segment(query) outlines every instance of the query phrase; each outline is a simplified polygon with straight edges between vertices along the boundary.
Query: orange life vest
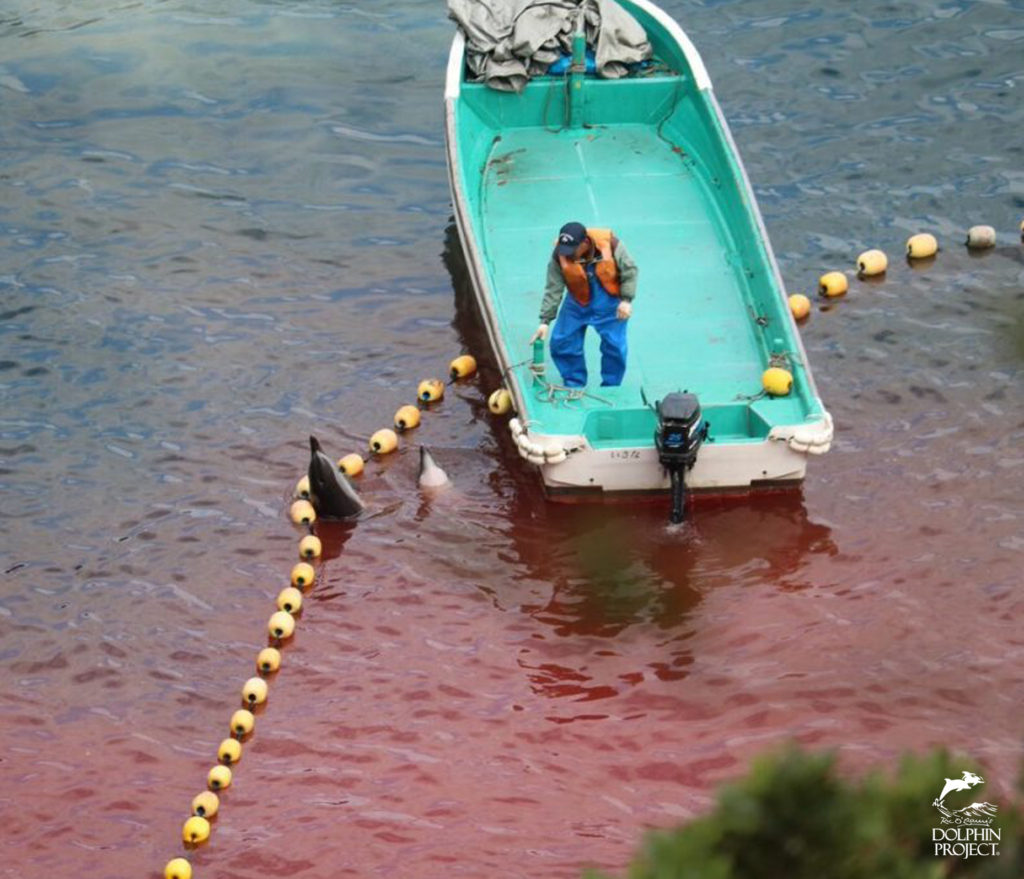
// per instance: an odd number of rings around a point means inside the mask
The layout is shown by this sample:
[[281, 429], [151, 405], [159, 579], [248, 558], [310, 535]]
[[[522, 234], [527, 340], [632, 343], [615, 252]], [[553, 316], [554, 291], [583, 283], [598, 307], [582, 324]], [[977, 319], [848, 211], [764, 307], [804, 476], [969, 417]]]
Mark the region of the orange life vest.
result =
[[[603, 288], [611, 295], [616, 296], [620, 295], [620, 288], [618, 268], [612, 253], [614, 244], [617, 240], [611, 229], [587, 228], [587, 236], [600, 254], [600, 258], [595, 264], [595, 273]], [[590, 286], [585, 265], [558, 254], [558, 260], [566, 286], [573, 297], [583, 306], [588, 305], [590, 300]]]

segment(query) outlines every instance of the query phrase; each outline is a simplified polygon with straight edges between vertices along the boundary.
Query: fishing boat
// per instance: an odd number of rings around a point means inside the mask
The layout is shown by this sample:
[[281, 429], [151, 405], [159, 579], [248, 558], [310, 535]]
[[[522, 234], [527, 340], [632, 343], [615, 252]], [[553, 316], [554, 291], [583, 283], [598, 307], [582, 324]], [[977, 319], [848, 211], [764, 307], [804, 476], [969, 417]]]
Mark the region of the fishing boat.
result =
[[[568, 73], [534, 76], [519, 93], [496, 90], [466, 74], [466, 37], [458, 31], [451, 46], [445, 86], [446, 148], [455, 220], [480, 314], [515, 410], [508, 423], [520, 455], [537, 466], [549, 495], [673, 491], [673, 519], [681, 518], [686, 491], [750, 490], [802, 482], [809, 457], [829, 450], [833, 423], [819, 396], [753, 191], [699, 53], [678, 24], [649, 0], [619, 0], [647, 32], [655, 62], [634, 76], [606, 80], [586, 73], [583, 33], [577, 33]], [[628, 368], [619, 387], [588, 386], [583, 395], [564, 387], [542, 343], [533, 346], [546, 268], [561, 224], [573, 220], [615, 231], [639, 266], [639, 283], [629, 328]], [[588, 330], [585, 354], [591, 377], [600, 374], [597, 334]], [[790, 389], [765, 390], [766, 370], [782, 370], [792, 378]]]

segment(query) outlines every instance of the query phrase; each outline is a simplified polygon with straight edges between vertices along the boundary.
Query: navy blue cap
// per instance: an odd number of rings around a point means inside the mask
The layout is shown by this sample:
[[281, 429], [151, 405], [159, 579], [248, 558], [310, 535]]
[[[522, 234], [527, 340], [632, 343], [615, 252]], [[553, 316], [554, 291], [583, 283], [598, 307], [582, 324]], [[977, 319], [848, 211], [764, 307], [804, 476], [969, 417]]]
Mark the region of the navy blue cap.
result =
[[587, 235], [585, 226], [578, 222], [569, 222], [562, 227], [559, 232], [556, 248], [556, 253], [561, 256], [572, 256], [581, 243], [586, 239]]

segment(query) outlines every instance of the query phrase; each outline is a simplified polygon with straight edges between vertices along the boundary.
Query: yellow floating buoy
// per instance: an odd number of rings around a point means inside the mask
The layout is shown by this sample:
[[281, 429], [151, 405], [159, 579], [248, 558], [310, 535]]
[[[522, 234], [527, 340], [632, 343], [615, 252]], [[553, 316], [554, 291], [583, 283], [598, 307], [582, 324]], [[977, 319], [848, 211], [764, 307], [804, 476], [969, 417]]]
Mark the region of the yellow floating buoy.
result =
[[210, 834], [210, 825], [207, 819], [199, 816], [192, 816], [186, 820], [183, 826], [182, 837], [184, 842], [192, 844], [198, 844], [206, 841]]
[[1020, 231], [1021, 241], [1024, 242], [1024, 220], [1022, 220], [1020, 224]]
[[491, 393], [488, 399], [488, 408], [493, 414], [500, 415], [508, 413], [512, 408], [512, 397], [509, 391], [504, 388], [500, 388]]
[[984, 225], [971, 226], [967, 233], [966, 245], [970, 248], [975, 249], [983, 249], [993, 247], [996, 242], [996, 231], [992, 226]]
[[477, 364], [475, 359], [472, 355], [464, 354], [454, 359], [451, 363], [449, 369], [450, 378], [453, 380], [465, 378], [471, 376], [477, 370]]
[[938, 249], [938, 244], [935, 236], [929, 233], [921, 233], [911, 236], [908, 240], [906, 246], [906, 254], [909, 259], [920, 259], [930, 257], [935, 255]]
[[257, 657], [257, 667], [260, 673], [265, 674], [269, 674], [275, 672], [279, 669], [281, 660], [281, 655], [279, 650], [273, 647], [266, 647], [261, 650]]
[[297, 482], [294, 492], [296, 498], [308, 500], [310, 497], [310, 482], [307, 474]]
[[846, 293], [848, 289], [848, 279], [844, 273], [837, 271], [832, 271], [822, 275], [819, 281], [819, 295], [826, 298], [832, 298], [840, 296]]
[[306, 500], [296, 500], [290, 507], [290, 515], [291, 521], [295, 524], [303, 524], [308, 525], [313, 523], [316, 519], [316, 514], [315, 510], [310, 502]]
[[887, 256], [883, 251], [876, 249], [871, 249], [860, 254], [857, 259], [858, 276], [862, 278], [879, 275], [885, 272], [887, 268]]
[[792, 374], [788, 371], [779, 367], [772, 367], [763, 372], [762, 381], [764, 389], [770, 396], [785, 396], [789, 394], [791, 390], [793, 382]]
[[293, 634], [295, 626], [295, 621], [291, 614], [284, 611], [276, 611], [270, 618], [268, 625], [269, 634], [276, 639], [281, 640], [288, 638]]
[[439, 379], [427, 379], [420, 382], [418, 386], [417, 393], [418, 399], [424, 402], [433, 402], [441, 400], [444, 394], [444, 383]]
[[279, 609], [294, 615], [300, 611], [302, 606], [302, 593], [297, 589], [293, 587], [287, 587], [279, 593], [276, 602]]
[[216, 794], [211, 791], [204, 791], [194, 797], [191, 804], [191, 810], [192, 814], [209, 819], [215, 816], [219, 809], [219, 799]]
[[185, 821], [183, 826], [182, 837], [184, 842], [192, 844], [198, 844], [204, 842], [209, 838], [210, 832], [210, 826], [209, 822], [206, 818], [198, 816], [192, 816]]
[[394, 417], [394, 423], [397, 430], [401, 432], [417, 427], [420, 422], [420, 411], [415, 406], [409, 405], [404, 405], [398, 409]]
[[392, 452], [398, 447], [398, 438], [395, 432], [387, 427], [374, 433], [370, 438], [369, 445], [371, 451], [377, 454], [387, 454]]
[[165, 867], [164, 874], [165, 879], [192, 879], [192, 868], [190, 863], [184, 858], [179, 857], [169, 861]]
[[315, 581], [315, 569], [309, 563], [301, 562], [295, 565], [291, 571], [290, 580], [291, 585], [300, 588], [307, 588], [313, 585]]
[[805, 318], [809, 315], [811, 308], [811, 303], [808, 297], [802, 294], [793, 294], [788, 297], [788, 303], [793, 317], [797, 320], [801, 320]]
[[230, 722], [230, 727], [232, 734], [239, 738], [241, 738], [251, 733], [254, 727], [255, 717], [249, 710], [243, 709], [239, 709], [233, 713]]
[[307, 535], [300, 540], [299, 549], [299, 554], [302, 559], [312, 559], [319, 558], [322, 552], [322, 542], [316, 535]]
[[232, 779], [232, 772], [227, 766], [220, 764], [210, 769], [208, 776], [208, 786], [213, 791], [217, 791], [225, 789], [230, 786]]
[[219, 762], [225, 765], [231, 765], [238, 762], [241, 758], [242, 751], [240, 743], [235, 738], [225, 738], [220, 744], [218, 748], [217, 754]]
[[364, 469], [364, 459], [357, 453], [350, 453], [342, 458], [337, 462], [338, 466], [342, 473], [349, 477], [354, 477], [360, 475]]
[[266, 681], [260, 677], [252, 677], [246, 681], [242, 689], [242, 696], [243, 702], [247, 704], [250, 709], [254, 706], [265, 702], [268, 694], [268, 687]]

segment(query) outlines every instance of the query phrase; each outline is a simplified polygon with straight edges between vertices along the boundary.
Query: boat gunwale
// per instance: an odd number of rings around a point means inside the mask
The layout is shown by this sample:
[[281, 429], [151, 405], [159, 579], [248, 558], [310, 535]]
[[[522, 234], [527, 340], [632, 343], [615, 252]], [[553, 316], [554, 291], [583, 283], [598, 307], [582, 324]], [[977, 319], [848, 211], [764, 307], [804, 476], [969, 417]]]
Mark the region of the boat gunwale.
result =
[[[512, 362], [503, 338], [496, 328], [497, 317], [492, 304], [492, 297], [478, 249], [475, 235], [471, 234], [471, 220], [465, 216], [465, 200], [459, 173], [461, 165], [456, 144], [455, 119], [455, 99], [445, 98], [445, 125], [448, 159], [447, 163], [449, 182], [453, 199], [453, 212], [460, 241], [470, 275], [477, 305], [481, 310], [484, 326], [502, 372], [503, 382], [509, 386], [515, 403], [515, 412], [525, 412], [525, 401], [517, 379], [512, 369]], [[461, 33], [457, 33], [457, 41], [464, 43]], [[462, 56], [459, 52], [459, 64], [461, 68]], [[453, 55], [456, 48], [453, 40]]]
[[[741, 194], [746, 202], [746, 206], [754, 218], [757, 230], [775, 282], [775, 287], [781, 301], [781, 313], [788, 318], [791, 338], [796, 344], [802, 366], [803, 377], [807, 384], [808, 397], [812, 403], [817, 402], [821, 409], [820, 417], [824, 417], [826, 410], [818, 392], [804, 344], [795, 319], [789, 306], [786, 289], [758, 202], [754, 196], [752, 185], [740, 152], [719, 104], [713, 88], [707, 88], [706, 95], [712, 107], [716, 119], [741, 178]], [[629, 0], [629, 2], [640, 2], [640, 0]]]

